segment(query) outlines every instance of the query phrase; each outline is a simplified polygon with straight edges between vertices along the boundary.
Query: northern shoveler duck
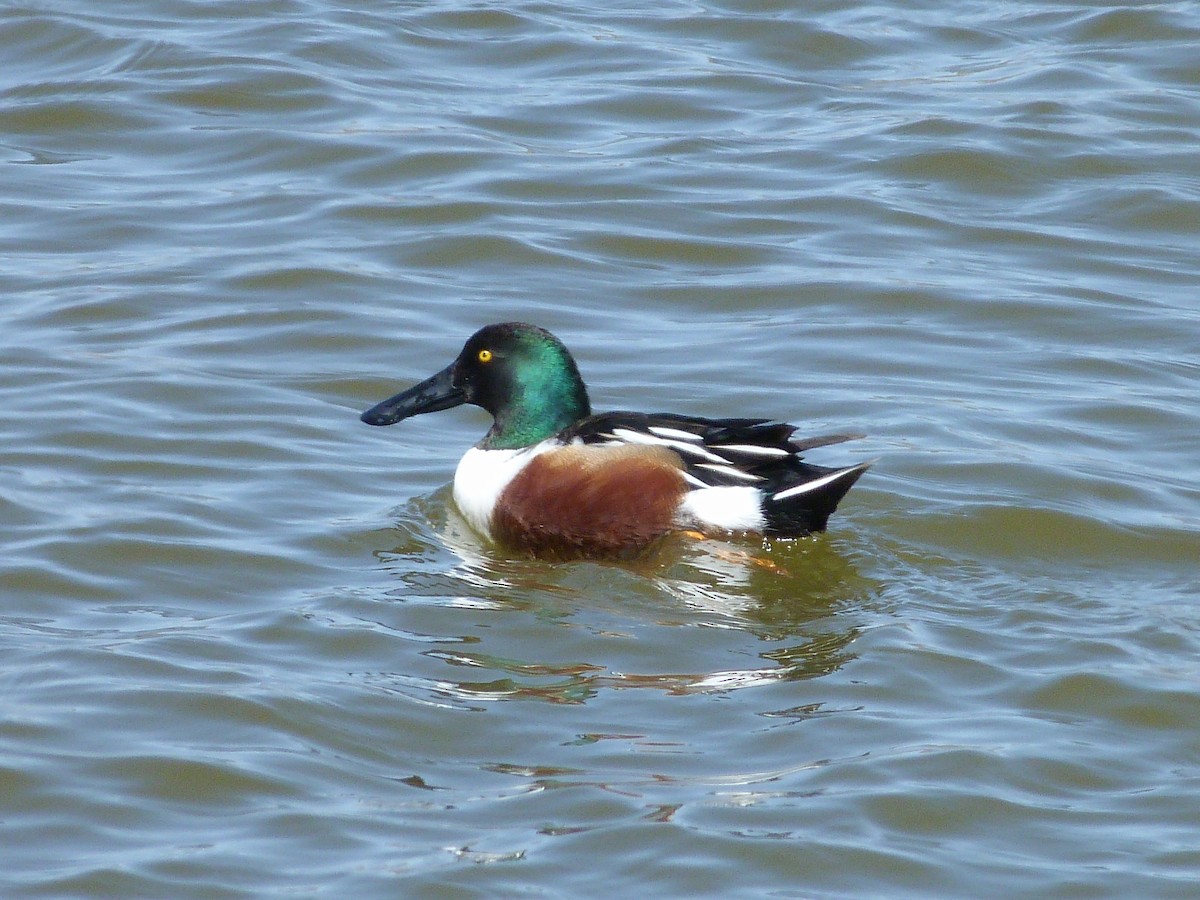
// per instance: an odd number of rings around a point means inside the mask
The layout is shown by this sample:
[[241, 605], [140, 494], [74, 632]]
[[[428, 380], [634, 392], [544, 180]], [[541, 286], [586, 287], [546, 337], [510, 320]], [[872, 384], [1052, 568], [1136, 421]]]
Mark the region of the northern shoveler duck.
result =
[[835, 469], [802, 462], [801, 451], [847, 440], [858, 435], [830, 435], [798, 441], [791, 438], [796, 426], [756, 418], [709, 419], [670, 414], [647, 414], [623, 411], [593, 414], [585, 386], [569, 350], [547, 330], [521, 322], [485, 326], [469, 339], [453, 363], [439, 373], [362, 413], [361, 420], [373, 426], [391, 425], [415, 415], [471, 404], [489, 411], [495, 420], [484, 438], [461, 459], [454, 478], [453, 497], [470, 525], [487, 537], [541, 556], [629, 556], [671, 531], [748, 532], [789, 537], [823, 530], [832, 511], [870, 463]]

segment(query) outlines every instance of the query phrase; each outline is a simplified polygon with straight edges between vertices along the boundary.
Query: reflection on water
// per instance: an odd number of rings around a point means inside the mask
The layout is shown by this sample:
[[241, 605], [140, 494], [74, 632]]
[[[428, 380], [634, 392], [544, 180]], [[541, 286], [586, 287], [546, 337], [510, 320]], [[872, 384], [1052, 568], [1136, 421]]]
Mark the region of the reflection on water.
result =
[[[507, 621], [503, 637], [523, 651], [518, 656], [489, 649], [489, 630], [437, 641], [456, 643], [455, 649], [426, 649], [420, 655], [472, 675], [376, 674], [374, 682], [437, 704], [457, 704], [479, 711], [481, 701], [524, 700], [579, 704], [607, 690], [650, 688], [670, 694], [720, 693], [827, 675], [854, 659], [848, 648], [858, 635], [854, 611], [872, 599], [872, 582], [860, 576], [829, 535], [792, 540], [702, 540], [676, 535], [634, 562], [580, 561], [549, 563], [509, 553], [482, 540], [465, 524], [444, 487], [431, 497], [414, 500], [398, 511], [397, 532], [405, 541], [375, 553], [383, 568], [403, 581], [403, 588], [389, 593], [401, 602], [526, 615], [530, 634], [521, 638], [522, 625]], [[643, 630], [699, 628], [751, 637], [758, 665], [698, 671], [628, 662], [624, 643]], [[587, 633], [591, 639], [576, 642], [581, 658], [562, 660], [562, 642], [541, 637], [545, 626]], [[809, 704], [795, 716], [813, 716], [821, 704]]]

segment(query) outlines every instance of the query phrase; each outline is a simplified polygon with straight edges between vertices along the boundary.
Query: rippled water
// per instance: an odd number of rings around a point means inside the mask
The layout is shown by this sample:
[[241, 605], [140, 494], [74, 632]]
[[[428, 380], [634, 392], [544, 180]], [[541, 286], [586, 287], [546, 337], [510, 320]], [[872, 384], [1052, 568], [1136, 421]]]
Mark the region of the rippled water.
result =
[[[996, 896], [1194, 896], [1200, 871], [1200, 592], [1196, 591], [1200, 409], [1200, 14], [1194, 5], [926, 4], [729, 2], [608, 5], [262, 2], [50, 3], [0, 10], [0, 525], [0, 886], [5, 896], [546, 895]], [[485, 547], [459, 520], [445, 484], [487, 417], [467, 409], [370, 430], [357, 411], [445, 365], [476, 326], [509, 318], [550, 327], [574, 349], [598, 407], [786, 418], [808, 431], [863, 429], [869, 439], [811, 455], [824, 464], [880, 456], [821, 537], [790, 542], [675, 542], [636, 564], [544, 564]]]

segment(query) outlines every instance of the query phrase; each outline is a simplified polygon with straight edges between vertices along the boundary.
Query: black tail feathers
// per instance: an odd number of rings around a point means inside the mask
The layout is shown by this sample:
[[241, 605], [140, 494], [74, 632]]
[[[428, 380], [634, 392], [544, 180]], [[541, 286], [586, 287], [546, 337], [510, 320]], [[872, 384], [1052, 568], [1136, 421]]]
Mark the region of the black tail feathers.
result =
[[873, 464], [872, 460], [854, 466], [838, 469], [802, 464], [805, 471], [800, 479], [776, 491], [765, 499], [763, 508], [767, 522], [765, 533], [771, 535], [798, 535], [825, 530], [829, 516], [835, 511], [840, 501], [863, 473]]

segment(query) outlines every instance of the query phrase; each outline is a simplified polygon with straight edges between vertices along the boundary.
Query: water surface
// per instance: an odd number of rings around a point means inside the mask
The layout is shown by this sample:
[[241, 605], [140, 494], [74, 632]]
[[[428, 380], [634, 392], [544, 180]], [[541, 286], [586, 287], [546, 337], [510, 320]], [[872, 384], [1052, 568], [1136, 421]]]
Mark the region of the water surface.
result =
[[[5, 896], [547, 895], [1192, 897], [1200, 870], [1200, 614], [1197, 587], [1200, 282], [1200, 15], [1190, 6], [812, 4], [509, 5], [286, 2], [89, 4], [62, 0], [0, 11], [0, 432], [0, 842]], [[556, 331], [575, 352], [597, 407], [784, 418], [808, 432], [862, 430], [869, 438], [810, 455], [825, 465], [879, 456], [822, 536], [787, 542], [677, 540], [633, 564], [535, 562], [487, 547], [460, 522], [447, 488], [457, 458], [486, 428], [486, 415], [465, 409], [371, 430], [356, 413], [445, 365], [477, 326], [514, 318]]]

